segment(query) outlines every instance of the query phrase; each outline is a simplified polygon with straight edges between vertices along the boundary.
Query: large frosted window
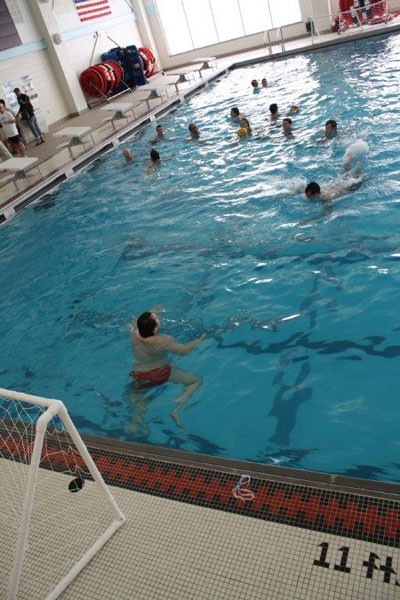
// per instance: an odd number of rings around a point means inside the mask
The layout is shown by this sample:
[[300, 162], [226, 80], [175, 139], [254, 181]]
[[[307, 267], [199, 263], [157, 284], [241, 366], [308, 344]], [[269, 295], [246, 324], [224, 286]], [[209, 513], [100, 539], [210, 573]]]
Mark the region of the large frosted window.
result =
[[213, 15], [220, 42], [244, 36], [243, 24], [239, 7], [237, 0], [210, 0]]
[[194, 48], [184, 9], [181, 0], [161, 0], [157, 2], [159, 15], [166, 40], [171, 54], [177, 54]]
[[[266, 0], [252, 0], [250, 3], [249, 0], [239, 0], [239, 4], [244, 25], [245, 35], [249, 35], [260, 32], [260, 23], [263, 23], [262, 31], [264, 31], [271, 28], [272, 26], [270, 18], [270, 14]], [[252, 10], [249, 10], [249, 3], [251, 6]]]
[[[187, 23], [190, 30], [194, 48], [201, 47], [218, 43], [217, 32], [214, 23], [209, 0], [182, 0], [187, 19]], [[175, 29], [175, 35], [180, 36], [180, 29]]]
[[[284, 0], [284, 2], [281, 0], [268, 0], [271, 12], [273, 27], [277, 27], [285, 25], [291, 22], [296, 22], [301, 20], [301, 14], [298, 0]], [[291, 20], [288, 21], [288, 17], [290, 14]]]
[[292, 23], [301, 21], [301, 14], [298, 0], [155, 0], [169, 51], [171, 55], [215, 44], [221, 42], [242, 37]]

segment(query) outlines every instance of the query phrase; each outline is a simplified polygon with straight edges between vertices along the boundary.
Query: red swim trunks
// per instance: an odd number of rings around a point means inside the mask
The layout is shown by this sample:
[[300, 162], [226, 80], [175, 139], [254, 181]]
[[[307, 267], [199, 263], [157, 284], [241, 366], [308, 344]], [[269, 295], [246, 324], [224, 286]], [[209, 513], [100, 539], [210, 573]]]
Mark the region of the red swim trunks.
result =
[[164, 384], [168, 381], [172, 368], [169, 364], [149, 371], [142, 372], [138, 371], [133, 371], [129, 374], [139, 383], [139, 388], [148, 388]]

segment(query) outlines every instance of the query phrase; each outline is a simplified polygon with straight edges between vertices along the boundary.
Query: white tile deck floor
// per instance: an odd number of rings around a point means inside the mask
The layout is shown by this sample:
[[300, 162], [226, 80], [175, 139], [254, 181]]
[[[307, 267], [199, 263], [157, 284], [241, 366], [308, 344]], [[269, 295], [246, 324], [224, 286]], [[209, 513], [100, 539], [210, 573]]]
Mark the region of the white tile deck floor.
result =
[[[176, 501], [112, 486], [108, 486], [127, 520], [93, 559], [61, 595], [62, 600], [201, 600], [346, 600], [385, 600], [400, 598], [400, 553], [398, 541], [392, 546], [309, 529]], [[99, 495], [93, 482], [87, 481], [80, 492], [72, 495], [68, 490], [70, 476], [40, 469], [29, 538], [25, 570], [22, 576], [18, 600], [38, 600], [45, 597], [59, 580], [81, 555], [108, 526], [113, 518], [106, 501]], [[20, 514], [27, 467], [9, 460], [1, 460], [0, 467], [2, 517], [0, 521], [0, 533], [3, 543], [0, 555], [0, 571], [4, 578], [0, 583], [0, 599], [5, 600], [6, 582], [11, 565], [12, 548], [15, 541], [16, 514]], [[360, 491], [344, 497], [338, 490], [334, 496], [339, 512], [349, 501], [353, 507], [359, 498], [364, 498], [358, 514], [368, 514], [367, 503], [375, 503], [376, 514], [385, 515], [391, 537], [398, 526], [399, 503], [382, 493], [371, 498]], [[315, 503], [311, 496], [325, 487], [320, 484], [286, 487], [282, 479], [280, 494], [286, 497], [284, 503], [288, 504], [291, 491], [310, 490], [310, 511], [317, 515], [329, 504], [327, 495]], [[166, 476], [166, 491], [169, 486], [168, 469], [175, 465], [159, 462]], [[255, 502], [260, 500], [260, 491], [254, 478]], [[110, 455], [112, 465], [117, 454]]]
[[[363, 600], [400, 598], [400, 553], [398, 548], [313, 531], [187, 504], [113, 487], [112, 492], [128, 520], [62, 595], [64, 600], [126, 600], [195, 600], [271, 599], [304, 600]], [[44, 177], [55, 169], [71, 164], [66, 150], [52, 158], [52, 143], [29, 149], [29, 154], [39, 157]], [[102, 121], [96, 108], [83, 115], [67, 120], [70, 126], [91, 125], [95, 128], [94, 137], [98, 144], [112, 134], [110, 125], [96, 126]], [[268, 54], [264, 48], [218, 61], [219, 67], [236, 62], [264, 57]], [[307, 38], [286, 44], [286, 49], [303, 48], [311, 41]], [[11, 193], [6, 186], [0, 191], [0, 205], [6, 205]], [[23, 598], [39, 600], [37, 594], [28, 592]], [[329, 34], [321, 37], [320, 42], [338, 38]], [[379, 31], [394, 29], [398, 24], [393, 22]], [[52, 131], [65, 127], [65, 122]], [[68, 543], [60, 537], [60, 544]]]
[[[263, 599], [284, 600], [360, 600], [400, 598], [400, 588], [395, 575], [391, 575], [389, 584], [384, 582], [384, 572], [379, 568], [387, 561], [387, 557], [392, 557], [394, 572], [400, 567], [400, 553], [398, 549], [311, 531], [190, 505], [115, 488], [110, 488], [120, 507], [127, 517], [127, 521], [63, 594], [63, 600], [168, 600], [259, 600]], [[367, 578], [367, 563], [371, 552], [380, 557], [372, 578]], [[329, 544], [326, 560], [330, 567], [321, 567], [314, 563], [321, 558], [322, 544]], [[336, 569], [346, 552], [345, 548], [350, 548], [346, 565], [350, 572], [341, 572]]]

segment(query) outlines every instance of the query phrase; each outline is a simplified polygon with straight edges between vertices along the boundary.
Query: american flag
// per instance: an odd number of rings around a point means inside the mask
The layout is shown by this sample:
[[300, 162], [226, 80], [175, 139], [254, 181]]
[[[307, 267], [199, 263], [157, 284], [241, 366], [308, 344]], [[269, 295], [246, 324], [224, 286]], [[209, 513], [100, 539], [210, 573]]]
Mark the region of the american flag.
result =
[[81, 22], [83, 22], [102, 17], [106, 16], [111, 14], [111, 9], [109, 4], [109, 0], [73, 0], [79, 17]]

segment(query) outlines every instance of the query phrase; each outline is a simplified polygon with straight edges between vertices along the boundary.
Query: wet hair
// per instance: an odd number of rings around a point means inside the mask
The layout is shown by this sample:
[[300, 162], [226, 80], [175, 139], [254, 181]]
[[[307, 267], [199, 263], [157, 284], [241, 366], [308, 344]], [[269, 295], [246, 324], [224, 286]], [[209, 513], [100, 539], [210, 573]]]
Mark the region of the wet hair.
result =
[[240, 123], [241, 125], [243, 121], [245, 123], [245, 127], [250, 135], [252, 132], [251, 127], [249, 121], [246, 117], [242, 117], [240, 120]]
[[335, 120], [331, 119], [327, 121], [326, 120], [325, 126], [331, 125], [332, 129], [336, 130], [337, 128], [337, 122]]
[[286, 122], [290, 124], [288, 125], [292, 125], [292, 119], [287, 117], [285, 118], [284, 118], [282, 122]]
[[255, 79], [254, 78], [251, 82], [251, 85], [254, 87], [258, 87], [258, 81]]
[[146, 338], [150, 337], [154, 335], [154, 330], [157, 325], [157, 323], [154, 317], [152, 312], [148, 311], [142, 313], [137, 320], [137, 325], [139, 333], [142, 338]]
[[191, 133], [193, 132], [193, 128], [194, 128], [196, 133], [197, 133], [198, 129], [196, 125], [194, 123], [190, 123], [188, 127], [188, 129]]
[[162, 125], [158, 124], [156, 126], [156, 130], [163, 129]]
[[150, 157], [153, 162], [160, 160], [160, 155], [158, 151], [154, 149], [153, 148], [150, 152]]
[[276, 103], [272, 103], [269, 107], [269, 109], [271, 113], [272, 114], [276, 114], [278, 111], [278, 105]]
[[240, 113], [239, 108], [237, 107], [232, 107], [231, 109], [231, 113], [234, 113], [237, 117]]
[[306, 187], [304, 192], [307, 196], [307, 194], [311, 194], [313, 196], [319, 194], [320, 194], [321, 190], [320, 186], [318, 183], [314, 182], [310, 182]]

